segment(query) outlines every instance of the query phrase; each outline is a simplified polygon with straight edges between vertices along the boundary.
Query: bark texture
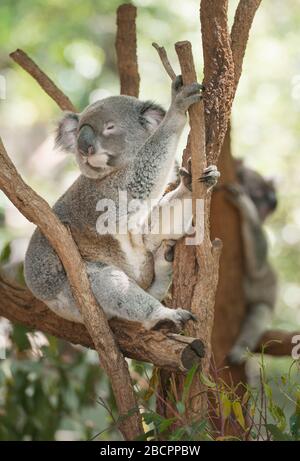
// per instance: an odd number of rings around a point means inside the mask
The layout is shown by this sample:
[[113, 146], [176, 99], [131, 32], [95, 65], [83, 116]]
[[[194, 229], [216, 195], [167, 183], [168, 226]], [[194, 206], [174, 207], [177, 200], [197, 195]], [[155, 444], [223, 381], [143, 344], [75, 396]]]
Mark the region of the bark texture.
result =
[[[190, 155], [192, 162], [193, 215], [198, 215], [200, 211], [196, 211], [196, 202], [204, 199], [204, 220], [199, 224], [202, 228], [203, 240], [197, 247], [193, 247], [195, 252], [197, 269], [201, 268], [201, 275], [197, 275], [189, 308], [198, 317], [198, 323], [187, 325], [186, 332], [202, 339], [206, 346], [205, 356], [202, 362], [202, 369], [205, 374], [209, 371], [211, 352], [211, 336], [214, 318], [214, 301], [218, 278], [218, 263], [221, 250], [221, 241], [216, 241], [211, 244], [209, 232], [210, 196], [205, 185], [199, 181], [207, 162], [205, 143], [205, 128], [203, 103], [202, 101], [190, 107], [189, 116], [191, 129], [186, 150]], [[175, 47], [179, 60], [183, 81], [186, 85], [197, 80], [190, 42], [177, 42]], [[203, 386], [198, 379], [195, 379], [190, 388], [187, 410], [189, 419], [194, 419], [205, 412], [207, 403]], [[184, 259], [175, 258], [175, 263], [184, 266]], [[174, 296], [173, 307], [179, 307], [177, 300]], [[184, 239], [180, 245], [186, 247]], [[196, 230], [200, 236], [201, 229]]]
[[117, 63], [120, 80], [120, 94], [123, 94], [138, 97], [139, 93], [139, 87], [140, 79], [138, 70], [137, 57], [136, 23], [136, 7], [130, 4], [122, 4], [117, 11], [117, 32], [116, 41]]

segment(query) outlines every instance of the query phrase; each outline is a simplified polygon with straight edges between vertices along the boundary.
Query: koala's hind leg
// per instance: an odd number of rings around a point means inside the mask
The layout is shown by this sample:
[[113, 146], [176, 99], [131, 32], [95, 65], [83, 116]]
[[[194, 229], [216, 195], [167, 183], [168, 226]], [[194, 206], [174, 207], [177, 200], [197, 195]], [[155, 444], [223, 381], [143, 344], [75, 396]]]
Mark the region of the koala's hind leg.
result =
[[242, 364], [247, 358], [247, 353], [254, 351], [259, 341], [266, 329], [272, 318], [272, 312], [271, 307], [263, 303], [259, 303], [251, 306], [250, 307], [240, 333], [235, 344], [228, 355], [228, 359], [231, 364]]
[[[189, 312], [182, 309], [175, 310], [166, 308], [156, 299], [142, 289], [121, 270], [114, 266], [111, 266], [100, 263], [89, 263], [87, 265], [87, 271], [93, 293], [96, 299], [105, 312], [108, 318], [116, 317], [141, 322], [148, 329], [154, 328], [159, 323], [170, 322], [175, 325], [177, 329], [181, 329], [186, 322], [195, 317]], [[74, 301], [68, 286], [64, 286], [63, 291], [53, 300], [46, 304], [59, 315], [74, 321], [83, 322], [78, 310], [74, 311]]]
[[162, 242], [160, 246], [157, 250], [154, 257], [154, 279], [151, 285], [148, 289], [147, 292], [156, 299], [160, 301], [164, 299], [167, 294], [169, 289], [172, 282], [173, 270], [174, 248], [176, 241], [174, 240], [167, 240]]

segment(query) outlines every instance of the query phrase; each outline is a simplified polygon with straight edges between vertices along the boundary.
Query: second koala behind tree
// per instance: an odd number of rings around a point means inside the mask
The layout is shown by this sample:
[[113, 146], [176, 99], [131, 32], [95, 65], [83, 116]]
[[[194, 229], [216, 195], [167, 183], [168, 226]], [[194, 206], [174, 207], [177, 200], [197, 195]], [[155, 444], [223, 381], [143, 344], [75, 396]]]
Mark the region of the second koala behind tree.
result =
[[255, 171], [245, 166], [242, 161], [236, 160], [238, 186], [229, 186], [230, 199], [239, 210], [241, 216], [242, 234], [245, 265], [244, 289], [247, 306], [247, 313], [239, 335], [236, 342], [229, 355], [230, 363], [241, 363], [245, 360], [247, 351], [253, 351], [271, 320], [276, 300], [277, 279], [275, 273], [268, 260], [268, 244], [263, 228], [264, 221], [275, 209], [277, 205], [276, 193], [272, 181], [267, 180]]
[[[180, 76], [172, 83], [172, 101], [169, 109], [166, 113], [161, 107], [150, 102], [143, 102], [133, 97], [122, 96], [110, 97], [88, 106], [81, 114], [67, 113], [59, 124], [56, 143], [65, 150], [74, 153], [82, 174], [54, 205], [53, 210], [65, 225], [69, 227], [83, 257], [93, 292], [99, 304], [109, 317], [118, 317], [141, 322], [148, 329], [169, 321], [180, 329], [186, 321], [195, 318], [189, 311], [181, 309], [169, 309], [160, 302], [168, 290], [172, 273], [172, 264], [166, 256], [170, 243], [185, 234], [172, 227], [166, 232], [160, 229], [158, 233], [148, 233], [144, 230], [149, 224], [149, 201], [152, 210], [156, 208], [158, 219], [165, 207], [171, 206], [174, 220], [185, 220], [180, 229], [186, 229], [191, 222], [191, 209], [182, 216], [181, 201], [185, 198], [191, 198], [191, 192], [185, 177], [174, 191], [164, 195], [174, 164], [177, 145], [186, 122], [186, 112], [190, 105], [200, 100], [201, 85], [195, 83], [184, 87]], [[46, 238], [37, 229], [32, 236], [25, 259], [25, 281], [35, 296], [43, 301], [55, 312], [66, 319], [82, 323], [82, 317], [76, 305], [62, 264]], [[114, 221], [117, 226], [125, 218], [132, 225], [127, 233], [116, 233], [112, 230], [104, 235], [98, 232], [98, 225], [104, 226], [104, 220]], [[214, 166], [210, 166], [204, 173], [202, 178], [210, 188], [216, 181], [219, 174]], [[119, 191], [126, 191], [128, 203], [134, 199], [134, 207], [122, 207]], [[151, 221], [150, 226], [157, 224]]]

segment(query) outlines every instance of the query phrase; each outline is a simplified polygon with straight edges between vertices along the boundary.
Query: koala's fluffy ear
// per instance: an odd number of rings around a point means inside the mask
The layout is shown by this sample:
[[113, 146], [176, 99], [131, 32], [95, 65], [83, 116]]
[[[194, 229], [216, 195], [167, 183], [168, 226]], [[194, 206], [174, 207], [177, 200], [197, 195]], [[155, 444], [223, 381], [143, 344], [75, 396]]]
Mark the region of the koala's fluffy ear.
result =
[[151, 132], [155, 131], [156, 129], [163, 119], [166, 113], [164, 109], [160, 106], [156, 104], [151, 101], [147, 101], [142, 104], [140, 111], [140, 115], [139, 120], [142, 126], [143, 126]]
[[55, 142], [55, 147], [63, 150], [69, 152], [74, 153], [76, 146], [76, 134], [78, 126], [79, 120], [79, 115], [75, 113], [71, 112], [66, 112], [64, 116], [60, 121], [57, 128]]

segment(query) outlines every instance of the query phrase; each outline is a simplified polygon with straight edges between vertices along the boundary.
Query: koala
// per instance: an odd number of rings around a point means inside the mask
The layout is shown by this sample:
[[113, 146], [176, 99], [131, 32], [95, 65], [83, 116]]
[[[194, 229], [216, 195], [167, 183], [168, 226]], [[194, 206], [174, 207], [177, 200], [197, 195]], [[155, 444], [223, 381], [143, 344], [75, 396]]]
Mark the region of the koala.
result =
[[[70, 230], [84, 260], [91, 287], [97, 301], [109, 318], [116, 317], [141, 322], [145, 328], [152, 329], [166, 321], [180, 330], [187, 321], [196, 319], [192, 313], [183, 309], [169, 309], [160, 302], [167, 292], [172, 276], [171, 246], [186, 233], [172, 228], [167, 231], [160, 229], [159, 218], [166, 207], [170, 207], [175, 220], [186, 220], [181, 228], [185, 230], [192, 220], [191, 207], [188, 216], [183, 217], [179, 205], [184, 198], [191, 198], [189, 172], [185, 171], [177, 188], [163, 195], [175, 162], [176, 149], [185, 124], [187, 108], [201, 99], [201, 86], [197, 83], [184, 86], [179, 75], [172, 83], [172, 96], [169, 110], [165, 112], [162, 107], [152, 102], [144, 102], [130, 96], [112, 96], [91, 104], [79, 114], [67, 112], [60, 122], [57, 131], [56, 145], [74, 155], [82, 174], [54, 205], [53, 210], [60, 219]], [[25, 258], [24, 271], [26, 283], [34, 295], [45, 303], [58, 315], [72, 321], [82, 322], [82, 317], [75, 303], [68, 280], [61, 262], [45, 237], [37, 228], [31, 239]], [[130, 224], [125, 233], [115, 232], [99, 233], [97, 226], [109, 218], [114, 218], [118, 227], [126, 219]], [[200, 180], [207, 184], [208, 189], [216, 182], [219, 174], [215, 166], [211, 165], [204, 172]], [[126, 191], [128, 202], [136, 204], [124, 208], [119, 191]], [[157, 233], [145, 232], [157, 224], [159, 229]], [[98, 203], [104, 200], [108, 204], [105, 210]]]
[[242, 221], [242, 233], [245, 262], [245, 274], [244, 286], [247, 309], [246, 317], [239, 335], [228, 357], [231, 364], [239, 364], [245, 361], [245, 355], [247, 351], [253, 351], [258, 342], [271, 320], [276, 300], [277, 280], [275, 273], [268, 260], [268, 249], [266, 237], [263, 228], [264, 221], [275, 209], [277, 205], [276, 191], [273, 182], [267, 180], [253, 170], [245, 166], [239, 159], [236, 164], [238, 184], [227, 187], [230, 201], [238, 208]]

